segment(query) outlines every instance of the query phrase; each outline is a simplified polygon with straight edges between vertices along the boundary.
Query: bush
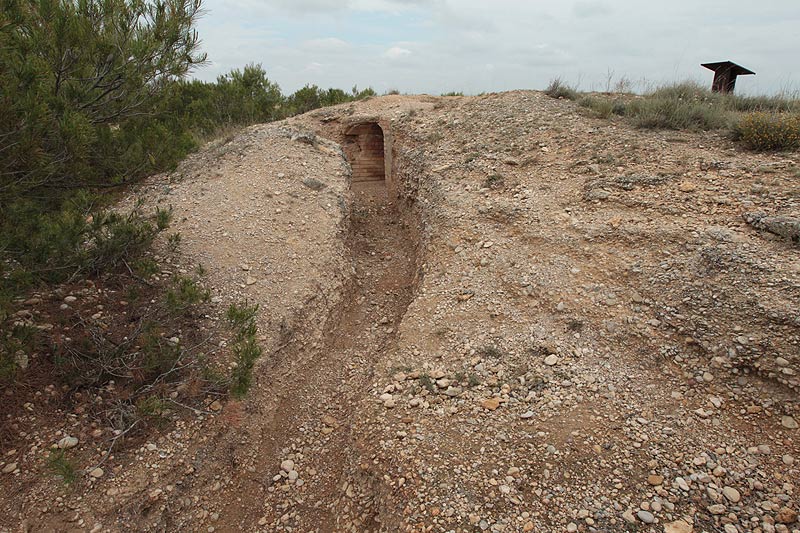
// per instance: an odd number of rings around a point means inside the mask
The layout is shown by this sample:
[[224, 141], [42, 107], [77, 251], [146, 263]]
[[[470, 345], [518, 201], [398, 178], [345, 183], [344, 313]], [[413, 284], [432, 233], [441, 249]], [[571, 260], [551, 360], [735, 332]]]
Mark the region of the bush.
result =
[[800, 148], [800, 115], [794, 114], [786, 114], [757, 112], [748, 114], [737, 123], [733, 129], [734, 138], [741, 141], [747, 148], [758, 151], [771, 151], [794, 150]]
[[174, 314], [180, 314], [189, 312], [196, 305], [210, 301], [210, 292], [206, 289], [202, 288], [198, 282], [189, 277], [177, 275], [172, 280], [171, 287], [167, 290], [165, 298], [165, 303], [168, 310]]
[[592, 111], [593, 115], [599, 118], [608, 118], [613, 114], [614, 104], [610, 100], [603, 98], [587, 97], [580, 98], [579, 105]]
[[631, 102], [625, 107], [625, 115], [629, 117], [635, 126], [644, 129], [663, 129], [703, 131], [727, 128], [731, 122], [730, 113], [713, 103], [700, 100], [690, 100], [652, 95], [654, 96]]
[[65, 485], [71, 485], [77, 478], [77, 468], [72, 460], [68, 458], [64, 450], [55, 450], [50, 452], [50, 454], [47, 459], [47, 467], [55, 477], [59, 478]]
[[95, 197], [85, 193], [75, 195], [57, 211], [41, 213], [37, 204], [19, 201], [9, 206], [7, 223], [1, 226], [0, 250], [12, 259], [0, 264], [0, 309], [4, 299], [9, 300], [28, 287], [41, 282], [50, 283], [61, 282], [79, 275], [94, 274], [111, 270], [134, 261], [150, 246], [157, 233], [166, 226], [167, 221], [163, 212], [150, 217], [143, 214], [139, 206], [125, 214], [94, 209]]
[[257, 332], [256, 317], [259, 305], [251, 306], [246, 305], [241, 306], [231, 305], [227, 312], [227, 319], [235, 331], [234, 343], [232, 349], [236, 364], [231, 379], [230, 391], [236, 397], [243, 397], [250, 388], [252, 381], [252, 372], [255, 362], [262, 355], [262, 350], [256, 339]]
[[576, 90], [568, 85], [559, 78], [552, 79], [545, 90], [545, 94], [553, 98], [557, 99], [561, 98], [571, 100], [576, 100], [579, 95]]
[[200, 11], [200, 0], [88, 0], [79, 2], [56, 0], [37, 2], [7, 0], [0, 12], [0, 157], [0, 204], [21, 196], [40, 198], [61, 196], [64, 191], [89, 185], [116, 183], [146, 171], [164, 145], [158, 126], [141, 118], [154, 113], [172, 80], [184, 75], [195, 65], [205, 61], [205, 55], [198, 53], [199, 40], [192, 28]]
[[[797, 99], [780, 96], [743, 96], [715, 93], [693, 82], [684, 82], [661, 87], [641, 98], [609, 100], [605, 98], [587, 97], [580, 99], [580, 105], [592, 111], [596, 116], [606, 118], [614, 114], [627, 117], [631, 123], [640, 128], [705, 131], [710, 130], [733, 129], [735, 138], [746, 137], [736, 132], [737, 115], [742, 112], [758, 111], [758, 117], [745, 121], [741, 126], [751, 129], [762, 128], [757, 140], [748, 140], [746, 146], [753, 148], [760, 146], [774, 146], [774, 148], [756, 148], [761, 149], [783, 149], [792, 147], [792, 119], [780, 117], [780, 113], [800, 112], [800, 103]], [[765, 130], [770, 130], [771, 136], [766, 134]]]

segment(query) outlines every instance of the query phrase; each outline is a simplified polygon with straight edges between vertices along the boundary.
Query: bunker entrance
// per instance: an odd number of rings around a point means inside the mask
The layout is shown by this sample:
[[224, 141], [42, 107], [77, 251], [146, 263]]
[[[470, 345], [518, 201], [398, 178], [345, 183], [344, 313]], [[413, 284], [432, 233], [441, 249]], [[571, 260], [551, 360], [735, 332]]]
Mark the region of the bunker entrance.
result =
[[356, 124], [345, 131], [344, 151], [352, 167], [352, 184], [385, 184], [386, 176], [385, 144], [383, 130], [376, 122]]

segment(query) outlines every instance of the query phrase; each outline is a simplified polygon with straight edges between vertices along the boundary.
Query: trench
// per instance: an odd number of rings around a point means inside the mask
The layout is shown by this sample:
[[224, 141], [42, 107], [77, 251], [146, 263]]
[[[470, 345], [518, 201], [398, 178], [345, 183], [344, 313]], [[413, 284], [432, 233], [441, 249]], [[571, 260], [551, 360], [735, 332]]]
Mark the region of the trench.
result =
[[[356, 157], [366, 151], [342, 143], [356, 179], [351, 179], [349, 228], [345, 241], [354, 271], [341, 302], [327, 315], [321, 339], [310, 353], [296, 346], [282, 356], [291, 363], [278, 365], [261, 383], [275, 399], [258, 412], [250, 414], [258, 419], [258, 446], [246, 448], [246, 453], [258, 456], [252, 478], [241, 482], [237, 501], [229, 516], [231, 521], [221, 525], [233, 529], [252, 526], [266, 512], [273, 530], [334, 532], [343, 531], [378, 531], [386, 528], [380, 522], [382, 496], [380, 486], [359, 468], [369, 444], [361, 442], [357, 426], [362, 414], [374, 408], [370, 387], [376, 380], [376, 366], [396, 349], [399, 327], [415, 292], [418, 281], [419, 220], [409, 202], [395, 198], [390, 185], [393, 177], [382, 172], [391, 166], [370, 162], [365, 166]], [[300, 474], [305, 478], [312, 469], [316, 474], [304, 484], [303, 497], [287, 503], [268, 481], [287, 454], [300, 450]], [[321, 422], [324, 418], [335, 420], [333, 427], [325, 428]], [[355, 173], [360, 168], [371, 172]]]

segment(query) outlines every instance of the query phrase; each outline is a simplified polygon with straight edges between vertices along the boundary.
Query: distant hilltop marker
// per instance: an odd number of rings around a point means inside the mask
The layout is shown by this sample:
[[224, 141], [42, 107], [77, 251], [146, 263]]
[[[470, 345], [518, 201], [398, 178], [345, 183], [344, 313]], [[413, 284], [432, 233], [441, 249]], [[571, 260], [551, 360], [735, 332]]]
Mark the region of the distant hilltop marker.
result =
[[723, 61], [701, 64], [701, 66], [706, 68], [715, 72], [712, 87], [712, 91], [722, 93], [732, 93], [734, 90], [737, 76], [742, 75], [755, 75], [755, 72], [730, 61]]

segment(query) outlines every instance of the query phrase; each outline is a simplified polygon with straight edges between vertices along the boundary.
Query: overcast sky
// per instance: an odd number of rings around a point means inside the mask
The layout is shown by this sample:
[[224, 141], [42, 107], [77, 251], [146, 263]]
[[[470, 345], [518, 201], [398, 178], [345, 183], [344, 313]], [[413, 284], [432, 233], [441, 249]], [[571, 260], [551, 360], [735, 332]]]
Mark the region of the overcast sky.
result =
[[206, 14], [197, 27], [211, 64], [195, 72], [195, 77], [211, 81], [220, 74], [251, 62], [260, 63], [287, 94], [307, 84], [344, 88], [371, 86], [381, 93], [393, 88], [402, 92], [438, 94], [454, 90], [469, 93], [545, 87], [550, 79], [558, 77], [585, 90], [605, 90], [625, 76], [639, 92], [655, 84], [692, 78], [710, 86], [712, 73], [700, 67], [699, 63], [730, 59], [758, 73], [737, 79], [737, 92], [766, 93], [800, 90], [800, 0], [548, 0], [205, 0]]

